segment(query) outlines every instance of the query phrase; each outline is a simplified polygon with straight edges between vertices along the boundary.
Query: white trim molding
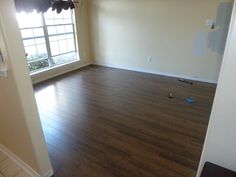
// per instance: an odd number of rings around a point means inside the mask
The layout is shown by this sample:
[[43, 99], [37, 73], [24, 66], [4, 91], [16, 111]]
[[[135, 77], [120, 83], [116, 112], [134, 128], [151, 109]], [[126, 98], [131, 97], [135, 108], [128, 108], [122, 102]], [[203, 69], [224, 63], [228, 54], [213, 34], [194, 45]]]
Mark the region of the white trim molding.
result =
[[213, 84], [217, 84], [218, 82], [219, 81], [205, 79], [203, 78], [198, 78], [192, 77], [181, 75], [173, 74], [169, 73], [165, 73], [156, 71], [151, 71], [139, 69], [135, 69], [133, 68], [120, 66], [111, 64], [103, 63], [101, 63], [96, 61], [92, 63], [95, 65], [107, 67], [120, 69], [132, 71], [146, 73], [158, 75], [164, 76], [177, 78], [181, 78], [194, 81], [203, 82]]
[[0, 145], [0, 151], [1, 151], [10, 159], [16, 164], [29, 175], [33, 177], [42, 177], [35, 171], [27, 164], [13, 153], [6, 148], [6, 147], [1, 144]]
[[17, 156], [5, 147], [4, 145], [0, 144], [0, 151], [4, 154], [18, 166], [23, 170], [29, 175], [32, 177], [51, 177], [54, 173], [53, 169], [51, 169], [46, 173], [42, 176], [41, 176], [27, 164]]
[[42, 176], [43, 177], [49, 177], [53, 176], [54, 172], [53, 169], [50, 169], [47, 173]]
[[85, 67], [89, 65], [91, 65], [91, 63], [90, 61], [83, 63], [82, 63], [79, 61], [76, 61], [63, 65], [53, 68], [40, 72], [31, 74], [32, 83], [35, 84], [39, 83], [41, 82], [55, 77], [72, 71]]

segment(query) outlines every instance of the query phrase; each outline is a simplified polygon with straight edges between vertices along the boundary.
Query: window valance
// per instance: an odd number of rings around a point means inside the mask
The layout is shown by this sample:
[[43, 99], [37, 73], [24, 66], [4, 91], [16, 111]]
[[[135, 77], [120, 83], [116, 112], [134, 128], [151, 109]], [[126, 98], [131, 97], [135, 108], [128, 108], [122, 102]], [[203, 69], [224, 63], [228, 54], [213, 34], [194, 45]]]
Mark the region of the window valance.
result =
[[46, 12], [49, 8], [52, 8], [52, 10], [56, 10], [58, 14], [59, 13], [63, 10], [74, 9], [75, 7], [74, 2], [71, 0], [15, 0], [15, 4], [17, 12], [25, 11], [26, 12], [31, 12], [35, 10], [38, 12], [42, 12], [42, 13]]

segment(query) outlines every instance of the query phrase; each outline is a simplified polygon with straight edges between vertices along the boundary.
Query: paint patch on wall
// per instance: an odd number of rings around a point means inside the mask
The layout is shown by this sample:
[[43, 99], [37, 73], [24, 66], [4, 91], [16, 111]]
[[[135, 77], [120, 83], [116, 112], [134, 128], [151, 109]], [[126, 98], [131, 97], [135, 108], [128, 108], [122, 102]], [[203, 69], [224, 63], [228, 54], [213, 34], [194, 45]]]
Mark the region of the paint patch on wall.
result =
[[218, 7], [216, 21], [216, 25], [219, 26], [223, 27], [228, 26], [229, 26], [231, 18], [232, 11], [233, 7], [233, 3], [227, 2], [229, 3], [220, 3], [220, 5]]
[[204, 57], [206, 55], [207, 41], [206, 42], [207, 37], [207, 33], [203, 30], [199, 30], [196, 35], [195, 38], [193, 48], [193, 55], [197, 57]]
[[223, 56], [225, 48], [228, 32], [228, 28], [220, 28], [222, 29], [218, 29], [209, 33], [208, 38], [208, 47], [214, 52], [222, 56]]
[[208, 37], [208, 48], [212, 49], [211, 50], [219, 55], [223, 56], [227, 39], [229, 25], [230, 23], [233, 6], [233, 3], [220, 3], [220, 4], [217, 11], [216, 22], [216, 29], [213, 31], [209, 32]]

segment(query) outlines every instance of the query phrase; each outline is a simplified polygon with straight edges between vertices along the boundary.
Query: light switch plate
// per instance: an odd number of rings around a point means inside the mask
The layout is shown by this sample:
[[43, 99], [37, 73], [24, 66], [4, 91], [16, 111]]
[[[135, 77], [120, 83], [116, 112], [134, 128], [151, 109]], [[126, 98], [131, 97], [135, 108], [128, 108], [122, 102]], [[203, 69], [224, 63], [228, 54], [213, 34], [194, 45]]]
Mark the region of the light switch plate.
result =
[[4, 78], [7, 78], [8, 74], [8, 69], [6, 65], [1, 65], [0, 63], [0, 76]]
[[0, 64], [4, 62], [2, 53], [1, 52], [0, 50]]

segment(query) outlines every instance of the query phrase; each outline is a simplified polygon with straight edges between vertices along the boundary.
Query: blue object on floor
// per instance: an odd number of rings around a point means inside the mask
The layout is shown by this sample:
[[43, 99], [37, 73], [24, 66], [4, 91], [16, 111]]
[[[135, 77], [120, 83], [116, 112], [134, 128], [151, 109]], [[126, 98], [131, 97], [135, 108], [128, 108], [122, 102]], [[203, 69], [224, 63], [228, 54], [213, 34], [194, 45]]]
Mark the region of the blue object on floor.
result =
[[185, 101], [190, 104], [194, 103], [196, 101], [192, 98], [185, 98]]

